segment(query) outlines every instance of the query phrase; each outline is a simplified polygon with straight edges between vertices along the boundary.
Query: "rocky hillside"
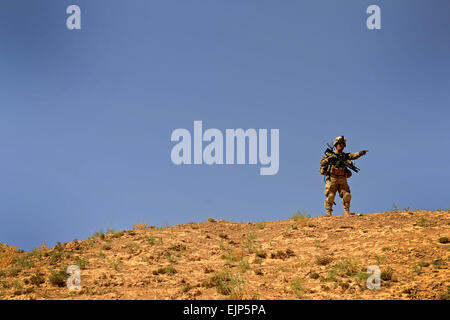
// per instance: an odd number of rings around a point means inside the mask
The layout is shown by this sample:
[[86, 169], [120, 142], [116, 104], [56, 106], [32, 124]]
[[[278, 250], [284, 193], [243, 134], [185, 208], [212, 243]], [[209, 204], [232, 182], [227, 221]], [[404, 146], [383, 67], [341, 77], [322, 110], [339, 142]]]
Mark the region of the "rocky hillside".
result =
[[[22, 252], [4, 245], [0, 246], [0, 299], [450, 299], [450, 213], [446, 211], [406, 211], [366, 214], [349, 217], [343, 216], [308, 218], [299, 213], [290, 220], [249, 223], [240, 223], [210, 219], [204, 222], [158, 228], [135, 223], [133, 230], [117, 232], [102, 233], [85, 240], [60, 244], [50, 249], [44, 245], [30, 252]], [[69, 291], [66, 286], [66, 267], [77, 264], [81, 270], [81, 290]], [[366, 287], [367, 269], [372, 264], [380, 267], [381, 289], [370, 290]]]

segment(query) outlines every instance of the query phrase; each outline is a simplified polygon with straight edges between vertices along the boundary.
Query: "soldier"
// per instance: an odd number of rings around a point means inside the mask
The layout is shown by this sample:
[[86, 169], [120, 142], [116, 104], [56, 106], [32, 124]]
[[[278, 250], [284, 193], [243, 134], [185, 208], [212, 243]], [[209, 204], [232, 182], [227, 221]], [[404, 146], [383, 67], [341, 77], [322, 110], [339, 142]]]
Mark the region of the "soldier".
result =
[[345, 215], [354, 215], [354, 213], [350, 211], [350, 207], [351, 195], [349, 186], [346, 179], [351, 177], [352, 173], [346, 165], [339, 164], [337, 160], [341, 159], [347, 162], [348, 165], [352, 166], [351, 160], [355, 160], [368, 152], [368, 150], [363, 150], [356, 153], [344, 153], [343, 151], [346, 145], [346, 140], [344, 136], [338, 136], [332, 145], [336, 148], [336, 152], [330, 151], [323, 156], [320, 162], [320, 173], [326, 176], [325, 193], [326, 199], [324, 203], [326, 211], [326, 216], [332, 216], [332, 209], [336, 193], [337, 191], [341, 197]]

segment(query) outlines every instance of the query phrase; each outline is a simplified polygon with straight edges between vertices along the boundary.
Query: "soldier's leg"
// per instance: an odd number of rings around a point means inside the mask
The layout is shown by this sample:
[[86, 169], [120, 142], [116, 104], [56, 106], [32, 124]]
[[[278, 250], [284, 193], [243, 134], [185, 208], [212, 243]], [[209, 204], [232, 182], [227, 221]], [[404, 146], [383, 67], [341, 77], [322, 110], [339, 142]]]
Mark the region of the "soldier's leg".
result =
[[332, 209], [337, 189], [337, 185], [335, 180], [327, 179], [325, 186], [325, 194], [326, 198], [324, 204], [324, 206], [326, 210], [326, 215], [331, 217], [332, 213]]
[[347, 182], [347, 180], [345, 177], [341, 182], [339, 186], [340, 188], [339, 193], [340, 191], [340, 197], [342, 198], [342, 202], [344, 209], [345, 216], [346, 215], [351, 215], [355, 214], [351, 212], [350, 211], [351, 193], [350, 188]]

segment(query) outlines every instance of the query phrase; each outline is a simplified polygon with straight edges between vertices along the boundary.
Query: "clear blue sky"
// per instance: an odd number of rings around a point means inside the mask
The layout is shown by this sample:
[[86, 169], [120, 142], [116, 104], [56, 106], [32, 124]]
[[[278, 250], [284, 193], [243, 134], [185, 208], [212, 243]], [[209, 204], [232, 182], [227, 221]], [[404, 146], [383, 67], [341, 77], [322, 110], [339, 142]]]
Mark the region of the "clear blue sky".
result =
[[[1, 0], [0, 8], [0, 241], [28, 250], [45, 242], [50, 246], [56, 243], [86, 238], [100, 228], [129, 229], [135, 221], [159, 226], [203, 221], [210, 217], [235, 221], [279, 220], [289, 218], [297, 208], [315, 216], [323, 214], [324, 184], [318, 170], [325, 143], [342, 134], [348, 138], [347, 151], [371, 150], [367, 156], [355, 162], [362, 169], [349, 180], [353, 195], [352, 210], [364, 213], [385, 211], [395, 205], [415, 209], [450, 208], [448, 182], [450, 178], [449, 120], [450, 88], [450, 0], [407, 1], [315, 0], [306, 1], [236, 0], [229, 1], [83, 0]], [[276, 176], [259, 176], [259, 166], [175, 166], [170, 159], [172, 131], [177, 128], [193, 129], [193, 120], [202, 120], [205, 128], [280, 128], [280, 170]], [[382, 30], [370, 31], [365, 27], [366, 7], [376, 3], [382, 8]], [[66, 30], [66, 6], [78, 4], [82, 11], [82, 31]], [[343, 211], [339, 197], [335, 213], [340, 215]]]

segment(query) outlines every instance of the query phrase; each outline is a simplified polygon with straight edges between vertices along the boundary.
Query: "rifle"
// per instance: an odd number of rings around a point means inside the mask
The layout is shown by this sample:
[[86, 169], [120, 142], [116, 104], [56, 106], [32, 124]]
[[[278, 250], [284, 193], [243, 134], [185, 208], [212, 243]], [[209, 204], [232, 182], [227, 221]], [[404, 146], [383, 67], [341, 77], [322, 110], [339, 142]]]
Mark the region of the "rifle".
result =
[[331, 145], [327, 143], [328, 148], [325, 150], [324, 154], [327, 156], [329, 160], [327, 166], [327, 175], [329, 176], [331, 170], [331, 166], [333, 165], [337, 168], [341, 168], [345, 167], [357, 173], [360, 169], [355, 166], [348, 158], [348, 153], [335, 153], [332, 146]]

